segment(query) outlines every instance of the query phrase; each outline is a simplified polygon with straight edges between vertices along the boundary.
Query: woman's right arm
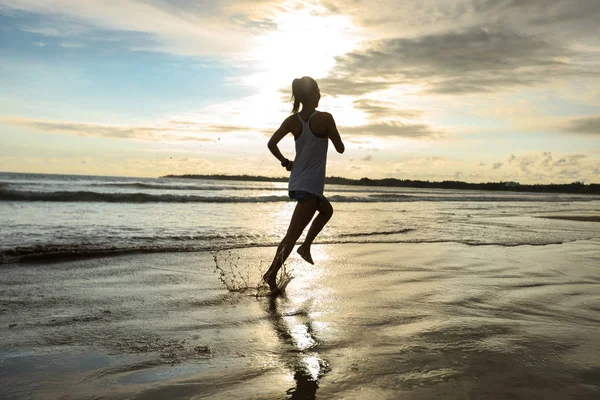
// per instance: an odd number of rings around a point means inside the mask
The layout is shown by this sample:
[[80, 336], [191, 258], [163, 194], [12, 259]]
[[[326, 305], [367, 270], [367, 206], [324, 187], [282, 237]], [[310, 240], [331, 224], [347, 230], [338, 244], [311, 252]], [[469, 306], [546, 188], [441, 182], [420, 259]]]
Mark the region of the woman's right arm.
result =
[[334, 119], [332, 115], [328, 113], [326, 113], [328, 120], [327, 127], [328, 125], [328, 136], [334, 145], [337, 152], [341, 154], [345, 152], [345, 147], [342, 141], [339, 133]]
[[[268, 143], [268, 147], [272, 154], [282, 163], [286, 158], [282, 154], [277, 145], [287, 134], [291, 132], [289, 128], [289, 124], [288, 122], [289, 118], [288, 117], [274, 133], [270, 139]], [[291, 161], [286, 168], [288, 171], [291, 170], [291, 166], [293, 161]]]

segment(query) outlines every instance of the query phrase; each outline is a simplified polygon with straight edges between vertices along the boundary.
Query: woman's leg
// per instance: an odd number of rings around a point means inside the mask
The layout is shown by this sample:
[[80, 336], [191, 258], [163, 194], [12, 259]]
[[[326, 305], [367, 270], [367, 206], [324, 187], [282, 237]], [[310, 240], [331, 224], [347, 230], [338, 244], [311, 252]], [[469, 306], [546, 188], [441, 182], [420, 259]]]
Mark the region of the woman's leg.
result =
[[298, 201], [291, 220], [287, 233], [279, 245], [272, 263], [268, 271], [264, 274], [263, 279], [269, 285], [272, 290], [276, 285], [276, 279], [277, 273], [285, 261], [288, 257], [301, 234], [312, 218], [317, 208], [317, 199], [311, 199]]
[[312, 223], [304, 241], [297, 251], [302, 258], [311, 264], [314, 264], [312, 258], [310, 249], [313, 242], [316, 237], [322, 230], [333, 214], [333, 209], [329, 201], [323, 196], [318, 208], [319, 213]]

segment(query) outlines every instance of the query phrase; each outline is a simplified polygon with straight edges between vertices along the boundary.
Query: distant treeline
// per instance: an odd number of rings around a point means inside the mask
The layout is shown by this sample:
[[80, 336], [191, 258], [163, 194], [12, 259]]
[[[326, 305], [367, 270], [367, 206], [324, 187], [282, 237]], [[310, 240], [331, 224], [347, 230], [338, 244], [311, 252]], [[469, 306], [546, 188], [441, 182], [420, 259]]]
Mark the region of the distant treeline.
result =
[[[339, 177], [326, 177], [326, 184], [369, 186], [402, 187], [423, 188], [456, 189], [502, 191], [529, 192], [578, 193], [585, 194], [600, 194], [600, 184], [585, 184], [581, 182], [575, 182], [568, 184], [521, 184], [514, 182], [502, 182], [470, 183], [459, 181], [447, 181], [435, 182], [416, 180], [388, 178], [382, 179], [373, 179], [367, 178], [355, 179], [351, 179]], [[187, 174], [183, 175], [167, 175], [162, 178], [208, 179], [221, 180], [275, 182], [287, 182], [289, 178], [283, 177], [269, 177], [245, 175], [206, 175]]]

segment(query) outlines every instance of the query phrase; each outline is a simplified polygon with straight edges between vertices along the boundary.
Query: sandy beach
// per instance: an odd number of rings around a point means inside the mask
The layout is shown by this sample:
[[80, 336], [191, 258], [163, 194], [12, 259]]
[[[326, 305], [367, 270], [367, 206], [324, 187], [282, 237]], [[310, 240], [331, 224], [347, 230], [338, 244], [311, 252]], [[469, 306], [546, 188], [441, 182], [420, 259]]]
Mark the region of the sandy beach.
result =
[[[305, 263], [295, 254], [287, 265], [294, 277], [285, 296], [276, 300], [228, 291], [219, 279], [211, 253], [165, 253], [37, 264], [4, 264], [0, 293], [0, 383], [3, 399], [137, 399], [240, 398], [279, 399], [283, 398], [408, 399], [488, 399], [591, 399], [600, 397], [600, 241], [581, 241], [559, 245], [506, 247], [500, 246], [472, 246], [451, 243], [317, 245], [314, 249], [315, 267]], [[244, 286], [243, 280], [256, 283], [273, 251], [272, 247], [233, 250], [216, 255], [230, 285]]]

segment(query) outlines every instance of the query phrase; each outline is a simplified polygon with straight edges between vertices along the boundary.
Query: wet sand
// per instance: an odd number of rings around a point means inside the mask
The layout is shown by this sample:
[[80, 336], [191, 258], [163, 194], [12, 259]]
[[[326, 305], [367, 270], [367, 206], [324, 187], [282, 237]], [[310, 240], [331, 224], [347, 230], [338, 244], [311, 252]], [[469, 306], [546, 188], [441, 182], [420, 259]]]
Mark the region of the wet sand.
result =
[[[211, 253], [177, 253], [138, 255], [41, 264], [2, 265], [0, 288], [0, 383], [2, 399], [135, 399], [240, 398], [449, 399], [600, 399], [600, 241], [580, 241], [560, 245], [507, 247], [462, 245], [452, 243], [319, 245], [314, 248], [315, 267], [305, 263], [296, 254], [287, 265], [295, 277], [288, 286], [286, 298], [254, 298], [252, 290], [242, 293], [228, 291], [220, 281]], [[218, 259], [228, 284], [238, 287], [258, 281], [274, 248], [254, 248], [218, 254]]]

